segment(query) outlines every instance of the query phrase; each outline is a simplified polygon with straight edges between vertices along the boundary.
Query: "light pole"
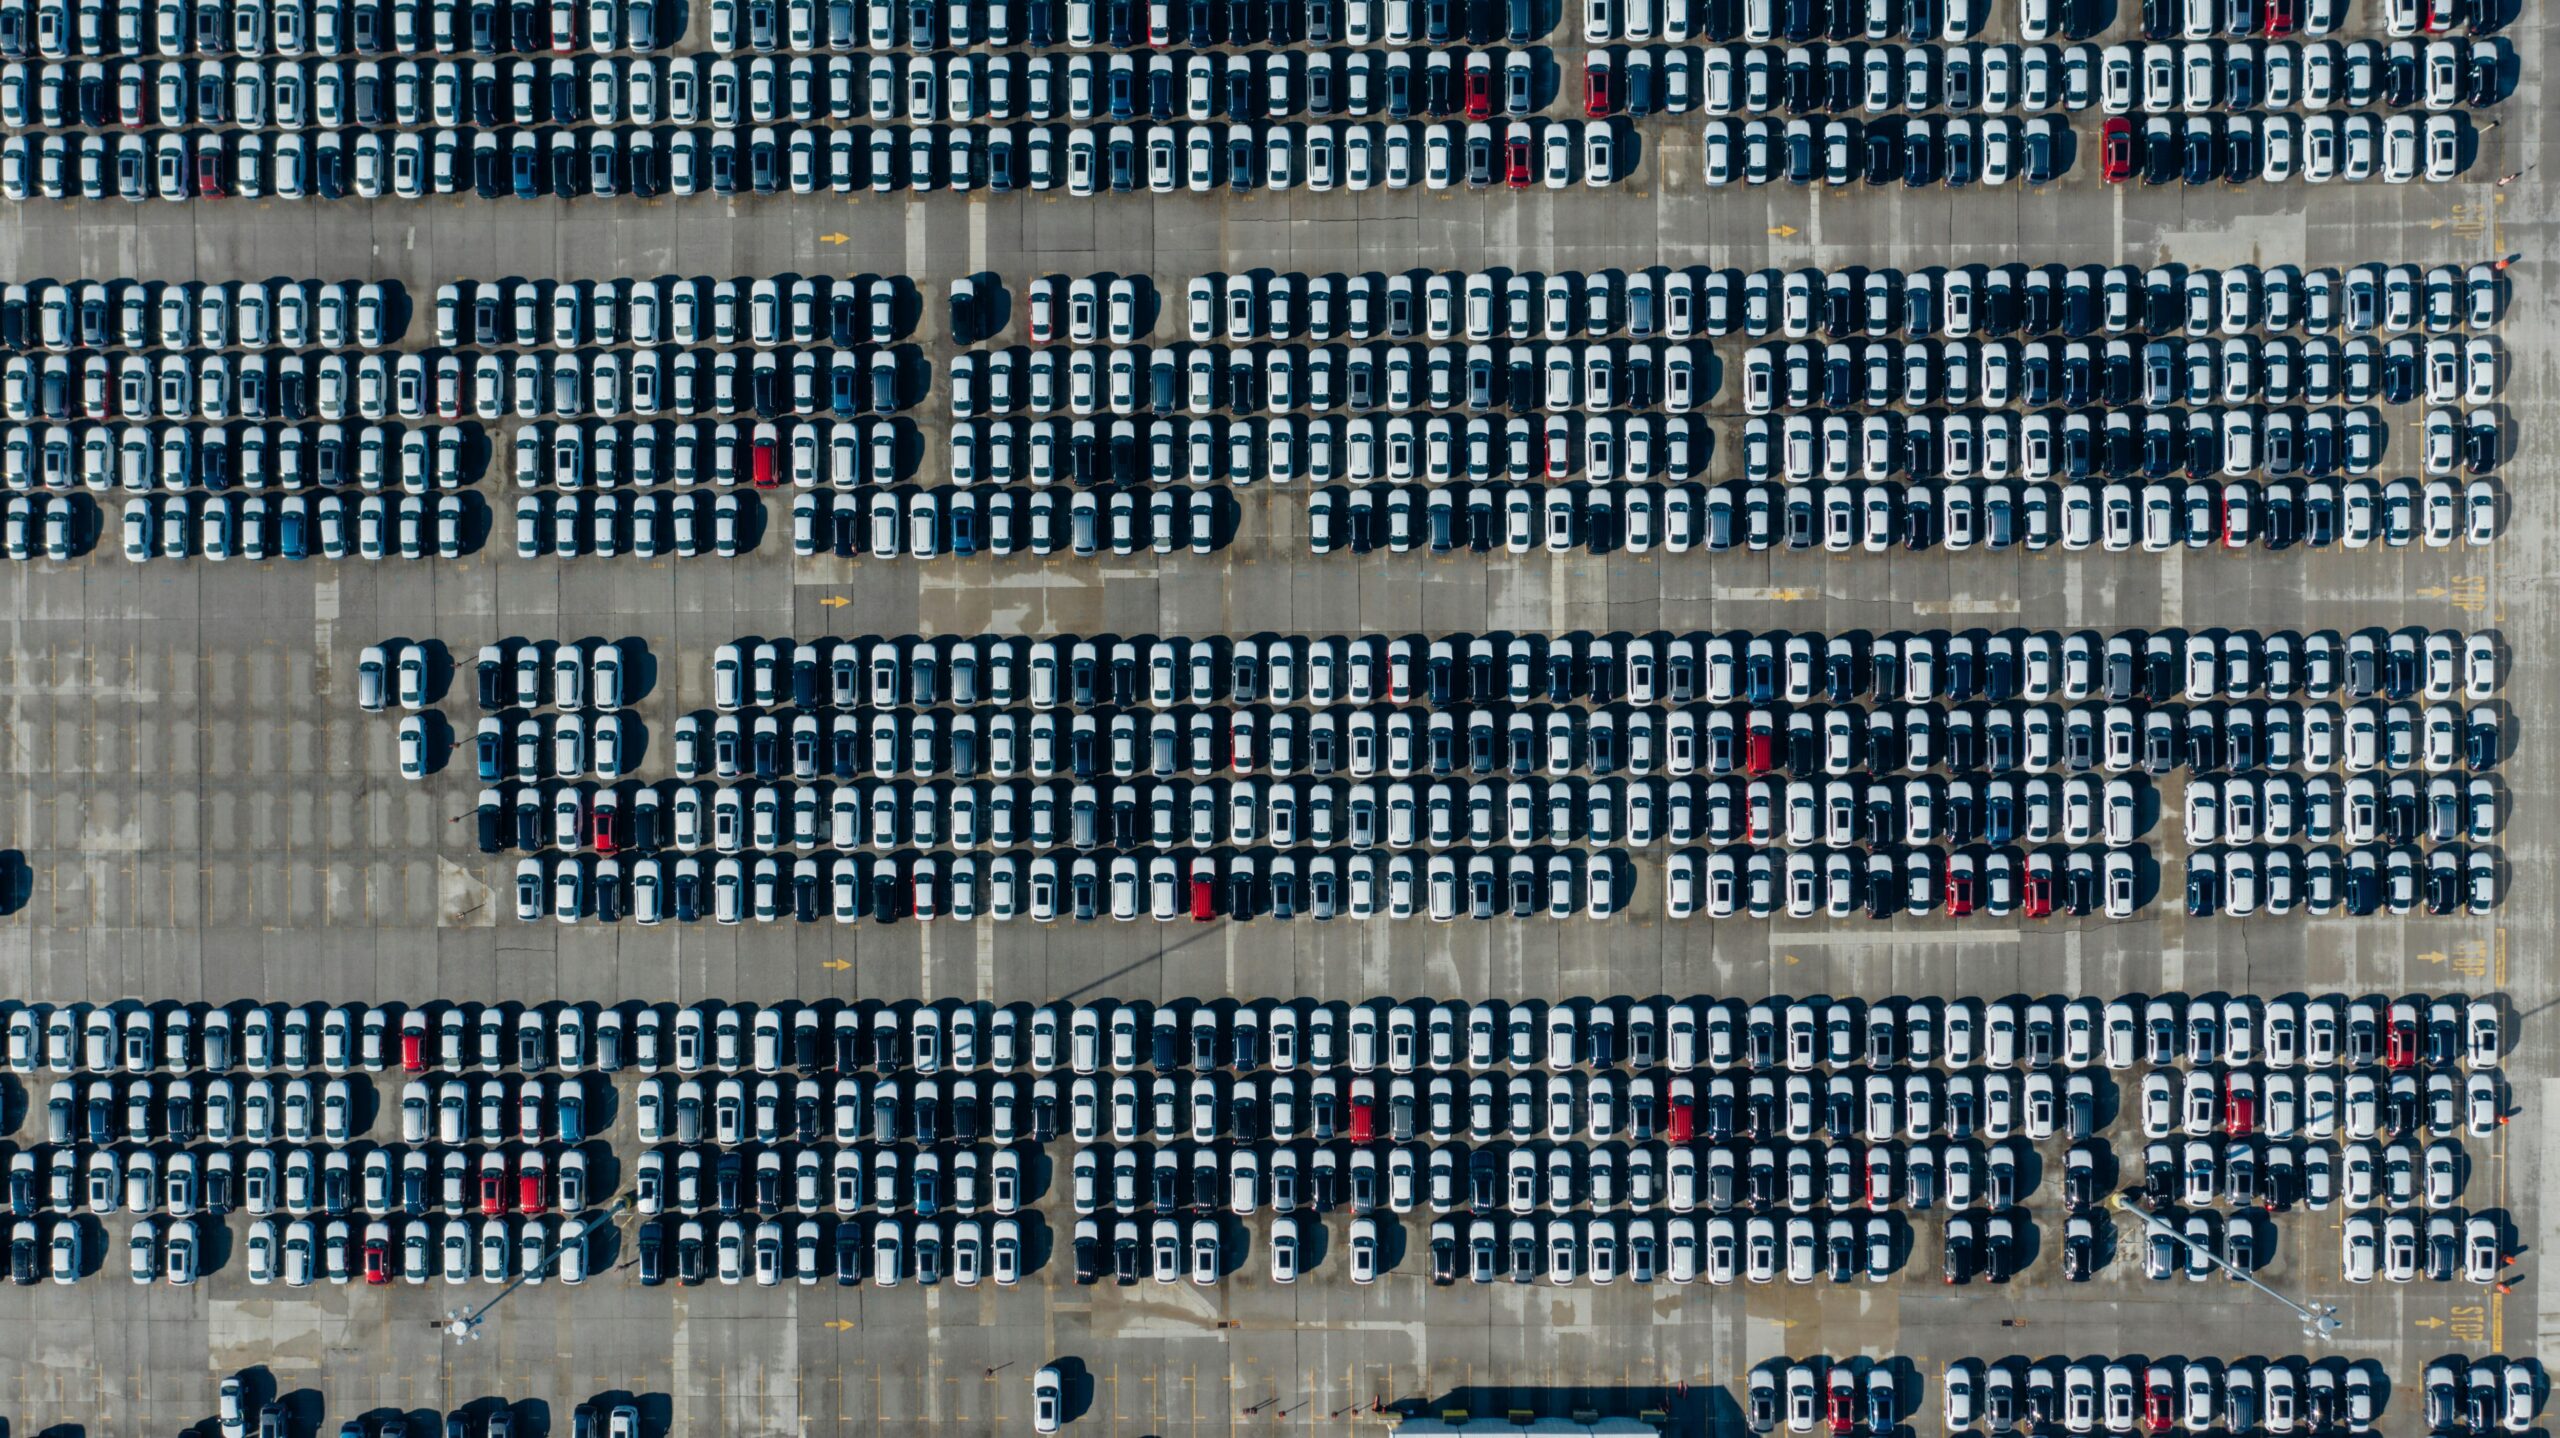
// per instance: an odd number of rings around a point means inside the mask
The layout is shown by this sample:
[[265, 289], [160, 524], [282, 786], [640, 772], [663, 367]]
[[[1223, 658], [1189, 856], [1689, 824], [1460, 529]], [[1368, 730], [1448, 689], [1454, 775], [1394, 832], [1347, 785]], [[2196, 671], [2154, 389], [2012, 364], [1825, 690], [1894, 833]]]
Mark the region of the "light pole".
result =
[[2134, 1206], [2126, 1195], [2118, 1194], [2110, 1197], [2107, 1204], [2112, 1208], [2136, 1212], [2144, 1218], [2148, 1231], [2169, 1237], [2191, 1252], [2278, 1302], [2302, 1320], [2304, 1337], [2315, 1341], [2333, 1338], [2342, 1328], [2342, 1322], [2334, 1305], [2302, 1303], [2276, 1290], [2245, 1270], [2231, 1265], [2208, 1245], [2195, 1243], [2176, 1227], [2155, 1214]]
[[[550, 1269], [569, 1245], [565, 1241], [546, 1255], [541, 1263], [522, 1272], [477, 1308], [449, 1310], [445, 1320], [439, 1325], [446, 1336], [459, 1344], [477, 1339], [479, 1327], [491, 1310], [530, 1279]], [[598, 1211], [582, 1222], [573, 1240], [582, 1243], [598, 1229], [611, 1223], [630, 1205], [630, 1199], [626, 1194], [609, 1207]]]

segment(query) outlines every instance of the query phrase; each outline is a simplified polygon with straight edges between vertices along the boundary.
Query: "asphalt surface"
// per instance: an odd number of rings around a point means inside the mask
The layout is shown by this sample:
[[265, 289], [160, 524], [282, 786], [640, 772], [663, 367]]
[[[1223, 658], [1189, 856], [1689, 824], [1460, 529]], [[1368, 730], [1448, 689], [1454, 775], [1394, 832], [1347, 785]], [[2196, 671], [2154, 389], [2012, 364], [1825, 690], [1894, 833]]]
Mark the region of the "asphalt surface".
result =
[[[1331, 999], [1803, 993], [1947, 995], [2499, 991], [2511, 1011], [2513, 1123], [2474, 1150], [2470, 1205], [2510, 1212], [2523, 1250], [2513, 1293], [2339, 1280], [2334, 1211], [2281, 1216], [2271, 1285], [2340, 1306], [2342, 1333], [2315, 1345], [2270, 1300], [2233, 1285], [2150, 1284], [2125, 1265], [2071, 1288], [2050, 1258], [2004, 1289], [1942, 1287], [1924, 1261], [1882, 1286], [1429, 1288], [1418, 1261], [1363, 1289], [1329, 1265], [1298, 1284], [1077, 1290], [1055, 1262], [1015, 1289], [641, 1289], [626, 1271], [513, 1293], [469, 1346], [439, 1338], [442, 1288], [254, 1290], [231, 1268], [184, 1292], [103, 1275], [0, 1307], [0, 1409], [24, 1432], [166, 1433], [210, 1417], [219, 1376], [262, 1366], [310, 1423], [500, 1398], [546, 1406], [553, 1431], [598, 1393], [639, 1394], [651, 1433], [1022, 1432], [1033, 1368], [1069, 1364], [1080, 1433], [1355, 1432], [1373, 1400], [1731, 1416], [1744, 1369], [1776, 1355], [1902, 1355], [1928, 1380], [1915, 1431], [1937, 1432], [1937, 1374], [1960, 1356], [2330, 1354], [2379, 1363], [2393, 1382], [2392, 1428], [2415, 1426], [2421, 1367], [2441, 1352], [2532, 1354], [2560, 1325], [2535, 1261], [2554, 1240], [2554, 1060], [2542, 1028], [2556, 895], [2544, 818], [2557, 771], [2534, 717], [2560, 687], [2548, 654], [2559, 507], [2544, 484], [2554, 402], [2540, 91], [2548, 22], [2531, 12], [2512, 29], [2524, 76], [2465, 182], [2434, 188], [2109, 190], [2085, 166], [2047, 194], [1704, 190], [1691, 125], [1647, 129], [1647, 167], [1610, 192], [756, 201], [20, 207], [0, 215], [0, 275], [399, 279], [419, 296], [449, 278], [909, 273], [933, 288], [955, 274], [1151, 274], [1167, 294], [1198, 272], [1490, 267], [2459, 262], [2519, 254], [2509, 315], [2512, 520], [2491, 549], [2133, 554], [1306, 556], [1296, 493], [1246, 493], [1239, 541], [1221, 554], [1107, 561], [794, 559], [775, 542], [738, 561], [522, 560], [494, 548], [445, 563], [127, 564], [110, 554], [0, 570], [0, 812], [31, 886], [0, 926], [0, 992], [55, 1002], [187, 997], [283, 1001], [963, 997], [1009, 1001], [1242, 994]], [[1651, 901], [1610, 922], [1431, 925], [561, 927], [506, 919], [505, 867], [471, 851], [466, 773], [402, 783], [389, 719], [357, 710], [354, 656], [364, 644], [431, 637], [462, 656], [495, 638], [637, 640], [660, 668], [637, 712], [652, 732], [709, 701], [709, 650], [740, 635], [1748, 630], [1949, 626], [2330, 628], [2380, 625], [2493, 630], [2511, 653], [2510, 893], [2492, 919], [2194, 921], [2159, 903], [2132, 922], [1663, 922]]]

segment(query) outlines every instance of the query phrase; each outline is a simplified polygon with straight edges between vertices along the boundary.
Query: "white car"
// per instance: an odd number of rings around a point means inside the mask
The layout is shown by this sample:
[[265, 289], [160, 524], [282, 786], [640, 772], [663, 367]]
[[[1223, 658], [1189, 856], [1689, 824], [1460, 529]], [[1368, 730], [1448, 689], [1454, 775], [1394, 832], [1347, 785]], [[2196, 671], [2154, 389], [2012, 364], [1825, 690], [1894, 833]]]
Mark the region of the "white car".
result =
[[1057, 1432], [1064, 1420], [1064, 1393], [1062, 1377], [1056, 1366], [1043, 1366], [1032, 1377], [1032, 1422], [1035, 1433], [1048, 1434]]

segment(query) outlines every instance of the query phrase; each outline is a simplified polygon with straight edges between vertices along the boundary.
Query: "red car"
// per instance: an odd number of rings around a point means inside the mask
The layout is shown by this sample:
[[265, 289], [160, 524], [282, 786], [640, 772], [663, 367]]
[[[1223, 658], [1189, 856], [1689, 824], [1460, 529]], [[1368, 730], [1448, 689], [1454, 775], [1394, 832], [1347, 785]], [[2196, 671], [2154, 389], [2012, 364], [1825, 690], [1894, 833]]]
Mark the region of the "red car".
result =
[[2385, 1025], [2385, 1059], [2387, 1067], [2396, 1070], [2412, 1069], [2418, 1060], [2415, 1021], [2395, 1016]]
[[2263, 13], [2264, 33], [2268, 38], [2282, 38], [2292, 34], [2298, 29], [2298, 18], [2295, 8], [2295, 0], [2267, 0]]
[[1755, 775], [1768, 772], [1773, 766], [1773, 734], [1771, 725], [1764, 721], [1753, 725], [1746, 737], [1745, 766], [1747, 773]]
[[1213, 920], [1215, 916], [1214, 885], [1209, 877], [1195, 872], [1191, 880], [1191, 915], [1195, 920], [1205, 922]]
[[387, 1242], [379, 1237], [368, 1236], [362, 1246], [362, 1257], [364, 1280], [367, 1285], [378, 1286], [389, 1283]]
[[1968, 869], [1959, 871], [1950, 859], [1944, 878], [1946, 909], [1950, 917], [1961, 917], [1973, 913], [1975, 906], [1975, 875]]
[[1669, 1101], [1665, 1131], [1666, 1141], [1673, 1144], [1690, 1143], [1694, 1130], [1694, 1100], [1686, 1094], [1675, 1094]]
[[199, 149], [196, 154], [196, 194], [206, 198], [220, 198], [226, 195], [222, 156], [217, 150]]
[[404, 1072], [418, 1073], [424, 1070], [424, 1031], [417, 1029], [404, 1029], [401, 1036], [401, 1062]]
[[1516, 122], [1507, 133], [1505, 149], [1507, 187], [1516, 190], [1529, 188], [1532, 182], [1531, 159], [1531, 142], [1526, 123]]
[[480, 1208], [483, 1216], [497, 1216], [507, 1212], [507, 1201], [503, 1171], [485, 1170], [480, 1174]]
[[599, 854], [609, 855], [617, 851], [616, 827], [615, 818], [619, 807], [601, 806], [592, 811], [591, 834], [593, 846]]
[[1489, 62], [1479, 58], [1471, 60], [1464, 74], [1464, 110], [1468, 119], [1480, 121], [1491, 118], [1494, 106], [1493, 87], [1493, 73]]
[[2234, 1137], [2246, 1137], [2254, 1132], [2256, 1112], [2256, 1100], [2253, 1094], [2233, 1091], [2227, 1094], [2225, 1123], [2228, 1134]]
[[1591, 118], [1601, 118], [1610, 114], [1614, 106], [1612, 68], [1606, 58], [1595, 54], [1586, 62], [1585, 79], [1586, 90], [1585, 115]]
[[2175, 1425], [2176, 1419], [2175, 1393], [2167, 1384], [2154, 1383], [2147, 1387], [2145, 1398], [2145, 1424], [2154, 1433], [2165, 1432]]
[[1848, 1433], [1857, 1427], [1855, 1388], [1846, 1384], [1835, 1384], [1828, 1389], [1827, 1424], [1836, 1433]]
[[526, 1168], [519, 1176], [518, 1210], [522, 1213], [530, 1215], [543, 1213], [547, 1206], [545, 1173], [538, 1169]]
[[2044, 873], [2029, 873], [2023, 882], [2023, 913], [2030, 918], [2045, 918], [2053, 912], [2054, 881], [2051, 875]]
[[1349, 1107], [1349, 1137], [1352, 1142], [1365, 1144], [1374, 1141], [1374, 1103], [1367, 1099], [1354, 1098]]
[[759, 438], [751, 446], [751, 470], [753, 486], [758, 489], [772, 489], [780, 482], [775, 467], [775, 444], [770, 440]]
[[2123, 116], [2111, 116], [2104, 122], [2102, 140], [2102, 177], [2108, 183], [2123, 183], [2131, 177], [2137, 165], [2136, 137], [2130, 118]]

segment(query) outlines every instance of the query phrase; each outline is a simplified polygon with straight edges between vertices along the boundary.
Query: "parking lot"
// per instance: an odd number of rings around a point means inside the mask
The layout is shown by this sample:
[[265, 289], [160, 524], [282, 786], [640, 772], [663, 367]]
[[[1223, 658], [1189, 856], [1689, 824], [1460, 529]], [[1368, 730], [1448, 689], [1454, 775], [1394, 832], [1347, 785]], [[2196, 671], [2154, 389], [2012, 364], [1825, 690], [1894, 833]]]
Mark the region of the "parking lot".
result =
[[[2514, 1121], [2469, 1144], [2468, 1206], [2509, 1212], [2521, 1247], [2513, 1289], [2342, 1281], [2336, 1208], [2279, 1215], [2271, 1287], [2339, 1308], [2335, 1339], [2308, 1341], [2275, 1301], [2232, 1284], [2147, 1281], [2131, 1258], [2071, 1285], [2051, 1251], [2005, 1286], [1941, 1284], [1931, 1248], [1882, 1284], [1433, 1286], [1418, 1254], [1366, 1287], [1336, 1257], [1288, 1287], [1270, 1283], [1259, 1237], [1226, 1283], [1080, 1287], [1056, 1255], [1016, 1287], [641, 1287], [627, 1270], [512, 1292], [468, 1345], [443, 1339], [434, 1323], [495, 1286], [253, 1288], [236, 1260], [189, 1289], [127, 1284], [120, 1266], [0, 1308], [0, 1410], [25, 1432], [166, 1433], [210, 1419], [218, 1377], [263, 1366], [311, 1431], [394, 1409], [428, 1420], [489, 1396], [548, 1406], [550, 1432], [597, 1394], [637, 1394], [650, 1433], [1024, 1432], [1033, 1369], [1067, 1366], [1075, 1433], [1375, 1432], [1374, 1401], [1476, 1411], [1664, 1408], [1705, 1431], [1740, 1434], [1746, 1370], [1773, 1357], [1898, 1355], [1911, 1363], [1910, 1429], [1936, 1435], [1946, 1365], [1966, 1357], [2332, 1355], [2382, 1367], [2390, 1432], [2416, 1429], [2422, 1368], [2441, 1353], [2532, 1355], [2560, 1328], [2536, 1261], [2560, 1228], [2540, 1189], [2560, 1173], [2544, 952], [2556, 925], [2546, 813], [2560, 779], [2536, 716], [2552, 698], [2550, 561], [2560, 520], [2541, 473], [2553, 430], [2540, 75], [2550, 30], [2534, 13], [2509, 28], [2523, 78], [2453, 185], [2112, 187], [2088, 157], [2046, 192], [1705, 187], [1694, 120], [1646, 125], [1633, 178], [1605, 190], [1126, 196], [775, 196], [749, 199], [15, 205], [0, 211], [0, 276], [396, 280], [416, 297], [451, 279], [906, 274], [934, 293], [955, 276], [1150, 274], [1169, 301], [1191, 275], [1234, 272], [1997, 264], [2472, 264], [2509, 255], [2506, 528], [2486, 548], [2086, 552], [1306, 553], [1305, 488], [1239, 491], [1234, 542], [1213, 555], [801, 559], [774, 536], [733, 560], [519, 557], [502, 541], [428, 564], [127, 563], [113, 550], [1, 568], [0, 733], [10, 755], [0, 805], [21, 886], [0, 922], [0, 992], [51, 1003], [186, 999], [322, 1002], [946, 999], [1035, 1004], [1225, 995], [1335, 1001], [1693, 995], [2503, 994]], [[2171, 892], [2130, 918], [1664, 919], [1656, 887], [1616, 917], [1486, 923], [555, 925], [514, 920], [511, 861], [476, 851], [469, 764], [404, 783], [392, 720], [355, 702], [363, 647], [431, 639], [460, 659], [495, 641], [618, 642], [646, 676], [644, 772], [664, 779], [674, 717], [713, 709], [711, 653], [742, 636], [1439, 634], [2222, 628], [2341, 633], [2368, 626], [2493, 633], [2506, 653], [2506, 893], [2490, 916], [2187, 918]], [[41, 1138], [40, 1083], [8, 1080], [11, 1151]], [[2062, 1222], [2050, 1180], [2029, 1202], [2050, 1248]], [[917, 416], [932, 454], [950, 423], [938, 390]], [[599, 1140], [636, 1152], [635, 1117], [622, 1105]], [[458, 730], [473, 722], [465, 674], [440, 706]], [[931, 302], [916, 342], [947, 355]], [[2172, 783], [2155, 843], [2178, 833]]]

